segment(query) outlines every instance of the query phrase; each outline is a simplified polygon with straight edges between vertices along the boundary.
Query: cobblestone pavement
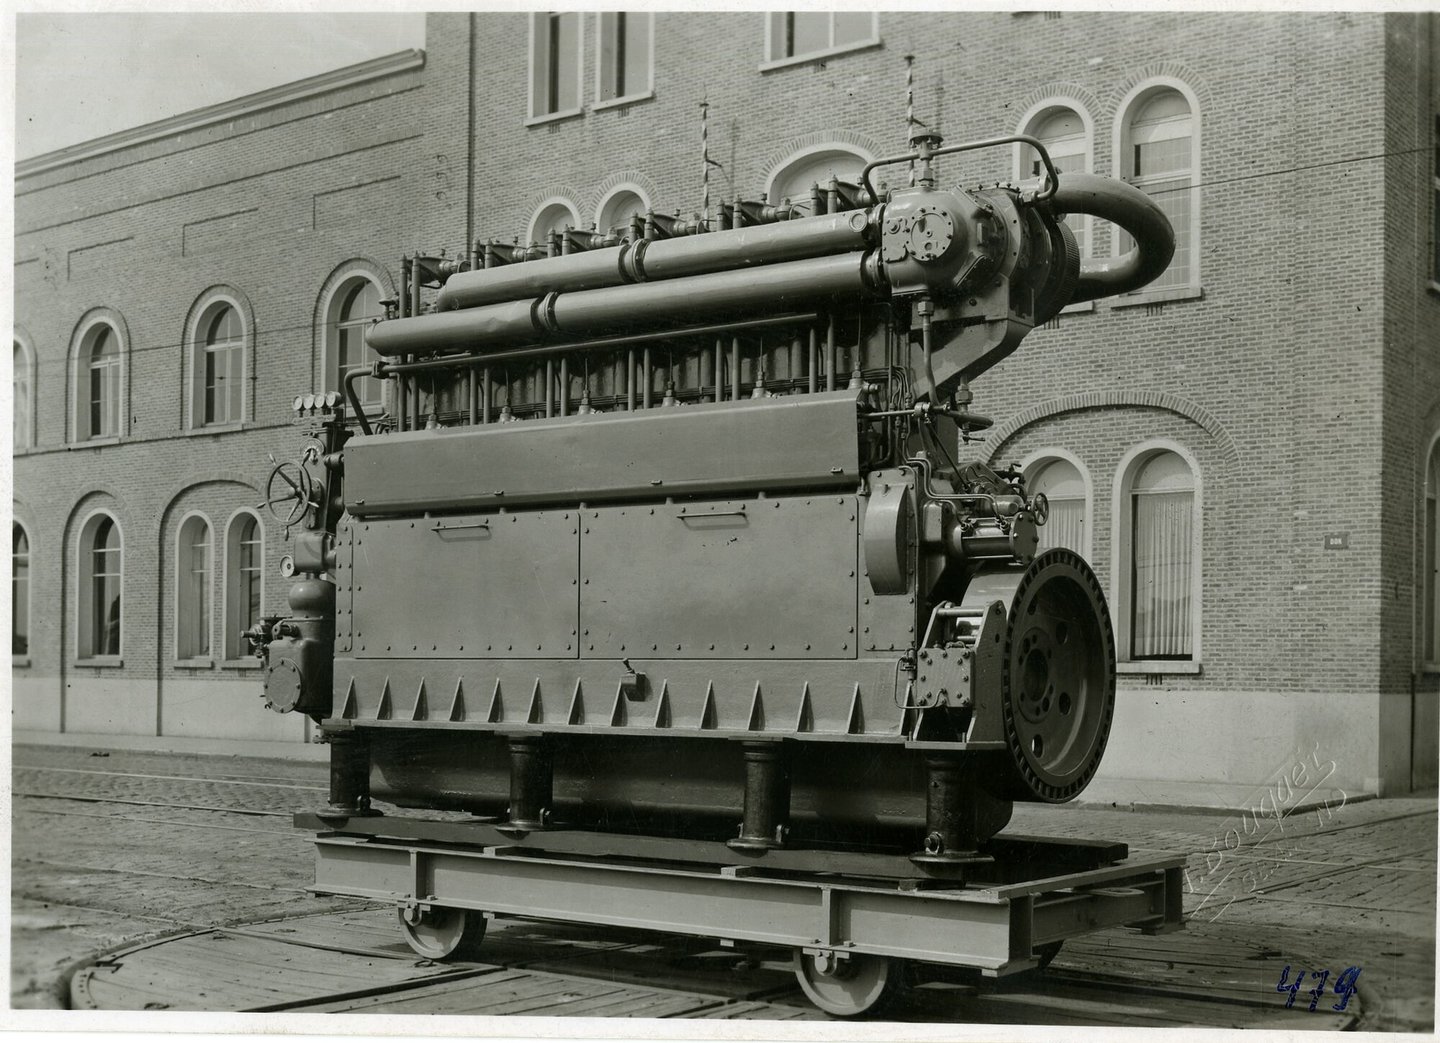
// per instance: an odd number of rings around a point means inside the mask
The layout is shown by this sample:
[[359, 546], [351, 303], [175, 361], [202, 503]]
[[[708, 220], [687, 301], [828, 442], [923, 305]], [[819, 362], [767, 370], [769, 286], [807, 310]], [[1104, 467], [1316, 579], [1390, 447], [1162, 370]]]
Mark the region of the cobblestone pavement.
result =
[[[317, 805], [325, 796], [326, 768], [322, 763], [23, 746], [13, 749], [11, 1002], [14, 1007], [60, 1007], [59, 985], [69, 965], [123, 942], [179, 930], [351, 907], [353, 903], [309, 896], [313, 854], [309, 836], [290, 827], [290, 814]], [[1018, 832], [1124, 841], [1137, 853], [1188, 851], [1186, 915], [1208, 932], [1266, 945], [1274, 963], [1260, 971], [1279, 981], [1282, 968], [1335, 976], [1357, 966], [1367, 1029], [1432, 1031], [1434, 1019], [1436, 872], [1436, 799], [1426, 796], [1371, 801], [1259, 820], [1237, 816], [1018, 805], [1011, 828]]]

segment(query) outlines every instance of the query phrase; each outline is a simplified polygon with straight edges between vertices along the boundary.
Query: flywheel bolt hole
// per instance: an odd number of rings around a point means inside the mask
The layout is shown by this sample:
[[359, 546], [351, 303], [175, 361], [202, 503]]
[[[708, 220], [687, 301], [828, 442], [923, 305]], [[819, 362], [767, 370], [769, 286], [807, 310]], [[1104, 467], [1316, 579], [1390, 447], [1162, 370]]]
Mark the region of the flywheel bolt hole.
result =
[[1072, 704], [1070, 694], [1062, 692], [1059, 698], [1058, 705], [1059, 710], [1062, 715], [1067, 715], [1071, 712]]
[[1034, 735], [1031, 741], [1031, 747], [1033, 754], [1037, 757], [1043, 756], [1043, 751], [1044, 745], [1043, 738], [1039, 735]]

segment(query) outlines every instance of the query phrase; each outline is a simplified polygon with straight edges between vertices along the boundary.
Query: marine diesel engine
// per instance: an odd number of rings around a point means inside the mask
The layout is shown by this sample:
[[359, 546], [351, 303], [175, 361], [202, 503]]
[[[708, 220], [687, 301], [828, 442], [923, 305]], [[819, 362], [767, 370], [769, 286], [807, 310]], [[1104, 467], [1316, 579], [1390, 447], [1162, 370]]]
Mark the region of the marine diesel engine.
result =
[[[468, 812], [520, 835], [559, 829], [727, 842], [738, 853], [863, 850], [899, 852], [935, 876], [986, 860], [985, 843], [1009, 821], [1012, 801], [1068, 801], [1097, 771], [1111, 724], [1115, 679], [1112, 627], [1099, 582], [1077, 552], [1036, 549], [1048, 507], [1017, 472], [962, 462], [961, 447], [991, 424], [973, 406], [972, 382], [1068, 304], [1137, 289], [1165, 270], [1174, 248], [1166, 216], [1141, 191], [1106, 177], [1057, 173], [1037, 141], [1011, 137], [948, 148], [922, 134], [910, 154], [870, 163], [857, 186], [833, 182], [803, 204], [733, 201], [691, 222], [653, 212], [620, 230], [567, 231], [531, 247], [479, 242], [462, 258], [406, 258], [399, 297], [366, 338], [382, 361], [346, 374], [345, 395], [304, 395], [295, 405], [314, 435], [301, 462], [277, 465], [267, 495], [288, 523], [297, 526], [290, 612], [255, 629], [269, 706], [313, 716], [332, 746], [331, 818], [368, 815], [372, 802]], [[936, 157], [1015, 140], [1037, 149], [1047, 172], [1034, 182], [941, 188]], [[1134, 245], [1117, 258], [1082, 262], [1064, 215], [1092, 214], [1120, 225]], [[876, 191], [873, 172], [906, 163], [916, 170], [912, 187]], [[384, 409], [362, 408], [360, 382], [384, 381]]]

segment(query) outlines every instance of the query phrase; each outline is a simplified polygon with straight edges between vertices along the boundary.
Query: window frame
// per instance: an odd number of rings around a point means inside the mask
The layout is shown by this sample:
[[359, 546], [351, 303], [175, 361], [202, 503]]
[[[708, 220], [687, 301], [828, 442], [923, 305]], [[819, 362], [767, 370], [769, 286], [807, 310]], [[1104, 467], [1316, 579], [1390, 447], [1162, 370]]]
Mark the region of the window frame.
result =
[[[124, 628], [126, 608], [123, 527], [114, 512], [104, 508], [97, 508], [86, 515], [77, 530], [75, 550], [77, 589], [76, 593], [75, 662], [77, 666], [93, 667], [122, 666], [125, 649]], [[88, 648], [90, 644], [88, 628], [94, 608], [91, 591], [95, 575], [92, 570], [91, 556], [93, 552], [94, 535], [103, 520], [110, 520], [118, 539], [118, 561], [115, 572], [120, 610], [115, 653], [96, 653]]]
[[[340, 339], [341, 335], [340, 312], [355, 284], [362, 280], [373, 286], [380, 301], [386, 300], [386, 288], [380, 274], [368, 266], [352, 264], [338, 270], [329, 278], [323, 291], [318, 312], [323, 318], [323, 325], [320, 331], [321, 353], [320, 390], [337, 392], [344, 396], [342, 375], [340, 371]], [[367, 411], [376, 406], [382, 414], [390, 409], [389, 380], [379, 381], [379, 393], [376, 399], [360, 398]], [[372, 349], [362, 343], [362, 349], [368, 358]]]
[[[655, 63], [655, 12], [633, 11], [603, 12], [598, 10], [595, 14], [595, 53], [594, 100], [591, 105], [592, 110], [598, 111], [637, 103], [654, 97]], [[649, 43], [644, 88], [607, 99], [603, 97], [605, 69], [604, 52], [605, 40], [604, 17], [610, 14], [622, 14], [626, 16], [637, 16], [646, 18]]]
[[[34, 558], [34, 542], [29, 528], [18, 518], [12, 518], [12, 561], [11, 578], [12, 610], [12, 646], [11, 659], [12, 667], [29, 665], [33, 644], [32, 625], [34, 617], [33, 610], [33, 581], [34, 571], [30, 564]], [[14, 640], [17, 635], [15, 624], [21, 599], [17, 594], [19, 579], [15, 573], [20, 558], [14, 553], [14, 539], [17, 532], [25, 539], [24, 563], [26, 568], [23, 599], [24, 610], [26, 647], [23, 652], [15, 651]]]
[[536, 238], [536, 230], [539, 225], [541, 216], [551, 209], [562, 207], [568, 210], [573, 220], [572, 227], [576, 229], [583, 229], [584, 225], [579, 206], [566, 196], [551, 196], [539, 203], [530, 216], [524, 241], [527, 246], [534, 245], [541, 245]]
[[764, 47], [762, 60], [758, 67], [761, 73], [802, 64], [824, 61], [832, 57], [879, 46], [882, 42], [879, 23], [880, 11], [868, 12], [872, 18], [870, 35], [862, 40], [838, 45], [834, 45], [835, 25], [834, 17], [838, 13], [858, 13], [833, 11], [823, 12], [830, 16], [829, 33], [831, 44], [828, 48], [778, 58], [774, 58], [774, 20], [775, 16], [797, 13], [792, 11], [764, 11]]
[[[1440, 487], [1440, 480], [1432, 485], [1431, 476], [1440, 471], [1440, 429], [1430, 436], [1426, 450], [1421, 457], [1420, 522], [1420, 568], [1418, 606], [1418, 638], [1414, 657], [1423, 673], [1440, 673]], [[1430, 502], [1434, 503], [1433, 516], [1427, 517]], [[1430, 524], [1435, 527], [1434, 533], [1427, 531]], [[1427, 641], [1434, 644], [1427, 650]]]
[[[527, 115], [523, 125], [534, 126], [559, 121], [581, 115], [585, 110], [584, 93], [585, 74], [584, 65], [585, 39], [585, 23], [584, 12], [576, 11], [551, 12], [547, 11], [533, 11], [528, 14], [529, 30], [527, 48]], [[540, 41], [539, 18], [548, 18], [553, 14], [574, 16], [576, 20], [576, 105], [547, 112], [538, 112], [535, 87], [538, 76], [536, 65], [538, 54], [537, 49]]]
[[[1096, 164], [1096, 146], [1095, 121], [1088, 108], [1073, 96], [1055, 95], [1036, 103], [1025, 113], [1017, 124], [1016, 133], [1038, 137], [1034, 132], [1039, 125], [1061, 110], [1073, 112], [1081, 121], [1085, 142], [1085, 166], [1082, 173], [1094, 173]], [[1081, 251], [1081, 263], [1098, 258], [1096, 250], [1096, 221], [1092, 215], [1083, 215], [1086, 249]], [[1016, 142], [1012, 149], [1012, 163], [1016, 181], [1024, 181], [1033, 176], [1024, 170], [1024, 159], [1028, 146]], [[1061, 311], [1061, 315], [1095, 311], [1095, 304], [1093, 300], [1066, 305]]]
[[[772, 205], [778, 205], [783, 197], [776, 194], [776, 185], [793, 176], [792, 171], [807, 166], [817, 158], [830, 153], [846, 153], [859, 161], [862, 168], [876, 158], [865, 149], [851, 143], [832, 140], [805, 147], [790, 154], [774, 165], [765, 178], [765, 199]], [[796, 198], [790, 195], [792, 203]]]
[[1433, 114], [1431, 138], [1432, 163], [1430, 200], [1431, 204], [1429, 276], [1429, 289], [1432, 293], [1440, 294], [1440, 111]]
[[[78, 444], [119, 442], [125, 435], [128, 427], [128, 412], [126, 408], [128, 343], [122, 324], [109, 314], [96, 314], [84, 320], [76, 330], [72, 342], [71, 373], [72, 381], [69, 423], [70, 442]], [[116, 350], [115, 404], [116, 429], [112, 432], [97, 433], [91, 429], [92, 362], [95, 345], [104, 330], [114, 337]]]
[[[181, 517], [175, 531], [174, 610], [174, 625], [172, 637], [172, 652], [177, 667], [212, 666], [214, 659], [214, 562], [215, 558], [214, 527], [206, 515], [198, 511], [189, 511]], [[187, 579], [194, 573], [187, 560], [192, 544], [186, 540], [187, 529], [196, 521], [205, 529], [205, 590], [202, 605], [193, 604], [187, 590]], [[181, 639], [185, 616], [198, 610], [204, 610], [203, 638], [205, 646], [204, 651], [192, 651], [185, 648]]]
[[238, 634], [236, 619], [245, 613], [238, 611], [241, 585], [237, 582], [240, 572], [240, 535], [243, 522], [248, 519], [255, 522], [258, 547], [258, 581], [260, 589], [260, 608], [257, 620], [264, 615], [266, 593], [265, 584], [265, 557], [266, 535], [263, 520], [258, 512], [244, 507], [235, 511], [226, 522], [224, 555], [223, 592], [221, 603], [221, 624], [224, 640], [219, 650], [224, 665], [234, 667], [260, 668], [258, 662], [246, 654]]
[[597, 232], [603, 235], [609, 233], [609, 224], [604, 216], [606, 210], [616, 198], [623, 194], [635, 196], [642, 203], [642, 213], [651, 209], [653, 205], [648, 193], [639, 185], [633, 182], [623, 182], [612, 187], [597, 202], [594, 211], [594, 226]]
[[[1203, 274], [1201, 270], [1201, 242], [1203, 223], [1201, 191], [1203, 114], [1197, 94], [1187, 83], [1172, 77], [1150, 77], [1131, 87], [1117, 107], [1113, 129], [1112, 152], [1115, 176], [1129, 184], [1135, 183], [1130, 145], [1135, 115], [1158, 93], [1173, 91], [1181, 95], [1189, 107], [1190, 129], [1189, 201], [1190, 209], [1189, 250], [1190, 279], [1183, 285], [1156, 287], [1152, 284], [1109, 300], [1108, 307], [1116, 308], [1199, 298], [1203, 296]], [[1120, 257], [1120, 229], [1112, 227], [1110, 257]]]
[[1065, 449], [1053, 446], [1035, 450], [1021, 461], [1021, 474], [1026, 476], [1026, 489], [1028, 494], [1034, 495], [1028, 476], [1032, 470], [1042, 471], [1053, 463], [1062, 462], [1074, 467], [1084, 485], [1085, 523], [1083, 547], [1071, 548], [1081, 555], [1087, 562], [1091, 561], [1094, 542], [1094, 483], [1088, 468], [1075, 454]]
[[[195, 431], [213, 432], [241, 429], [252, 419], [249, 389], [251, 380], [252, 330], [248, 309], [238, 296], [227, 291], [220, 290], [207, 293], [197, 300], [186, 336], [189, 385], [187, 397], [188, 429]], [[206, 357], [209, 352], [207, 341], [208, 329], [220, 310], [227, 306], [235, 312], [241, 328], [238, 344], [241, 357], [240, 368], [240, 394], [239, 417], [224, 421], [206, 421], [204, 408], [205, 394], [204, 382]]]
[[[1112, 546], [1110, 577], [1111, 618], [1115, 631], [1117, 672], [1152, 674], [1199, 674], [1203, 660], [1202, 634], [1204, 592], [1202, 584], [1204, 536], [1203, 527], [1203, 473], [1194, 454], [1178, 442], [1162, 438], [1142, 441], [1128, 449], [1118, 463], [1113, 483], [1111, 512]], [[1191, 604], [1190, 609], [1191, 651], [1189, 659], [1137, 659], [1132, 656], [1131, 617], [1133, 613], [1134, 594], [1129, 577], [1133, 567], [1133, 520], [1130, 508], [1134, 480], [1143, 466], [1163, 452], [1174, 453], [1188, 467], [1193, 484], [1191, 531]]]
[[[12, 340], [15, 350], [12, 359], [12, 452], [19, 455], [36, 447], [36, 379], [38, 371], [35, 352], [29, 338], [17, 329], [12, 331]], [[21, 404], [22, 396], [16, 386], [15, 356], [23, 358], [26, 380], [23, 393], [23, 410]]]

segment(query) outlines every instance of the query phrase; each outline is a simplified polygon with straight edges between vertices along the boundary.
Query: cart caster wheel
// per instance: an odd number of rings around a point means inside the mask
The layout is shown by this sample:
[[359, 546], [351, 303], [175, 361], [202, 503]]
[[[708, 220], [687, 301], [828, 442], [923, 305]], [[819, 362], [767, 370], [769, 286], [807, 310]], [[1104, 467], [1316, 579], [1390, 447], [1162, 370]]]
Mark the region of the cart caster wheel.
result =
[[852, 1017], [879, 1013], [892, 1004], [904, 991], [904, 969], [898, 961], [879, 956], [855, 954], [843, 959], [812, 956], [797, 948], [792, 959], [795, 973], [802, 990], [812, 1003], [821, 1010], [836, 1017]]
[[1045, 970], [1057, 956], [1063, 945], [1063, 941], [1055, 941], [1035, 947], [1035, 953], [1038, 963], [1035, 969], [1037, 972]]
[[416, 954], [431, 960], [444, 960], [453, 956], [464, 957], [471, 955], [478, 949], [485, 935], [487, 922], [481, 913], [459, 909], [434, 907], [424, 912], [412, 912], [408, 918], [406, 909], [397, 907], [397, 920], [406, 942]]

